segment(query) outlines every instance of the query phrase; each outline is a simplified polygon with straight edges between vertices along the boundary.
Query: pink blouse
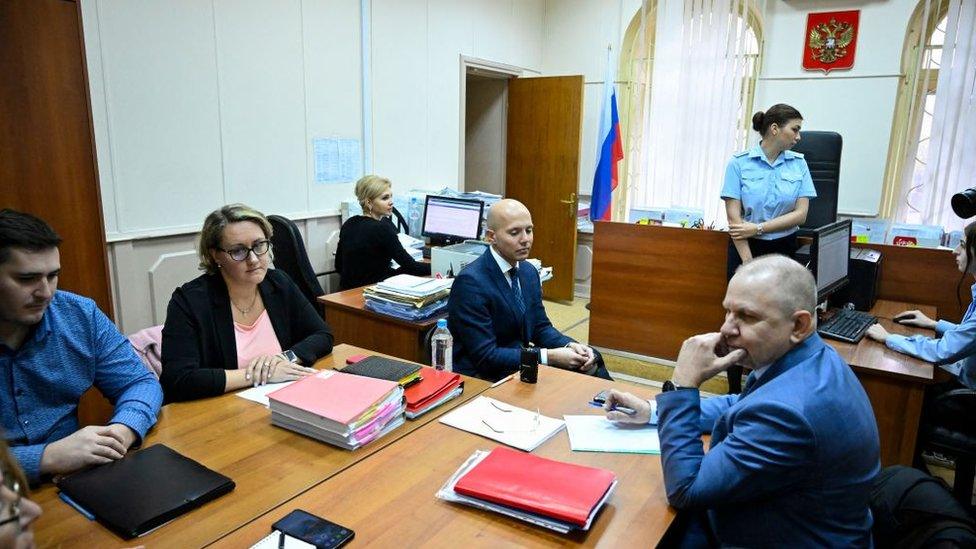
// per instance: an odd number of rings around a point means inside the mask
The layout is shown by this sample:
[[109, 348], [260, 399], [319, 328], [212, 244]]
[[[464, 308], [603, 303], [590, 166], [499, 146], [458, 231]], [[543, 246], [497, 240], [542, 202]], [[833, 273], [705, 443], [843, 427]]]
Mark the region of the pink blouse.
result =
[[247, 367], [250, 361], [256, 357], [264, 355], [274, 355], [282, 352], [282, 350], [266, 310], [265, 309], [253, 324], [249, 326], [236, 322], [234, 324], [239, 369]]

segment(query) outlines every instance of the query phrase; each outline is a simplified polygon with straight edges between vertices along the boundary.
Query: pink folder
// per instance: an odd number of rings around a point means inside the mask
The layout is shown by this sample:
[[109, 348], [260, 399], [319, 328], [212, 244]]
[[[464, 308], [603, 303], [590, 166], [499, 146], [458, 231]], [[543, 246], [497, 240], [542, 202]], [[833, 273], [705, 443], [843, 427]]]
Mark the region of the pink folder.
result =
[[348, 374], [333, 370], [324, 370], [317, 374], [306, 377], [288, 386], [268, 394], [268, 399], [344, 424], [349, 424], [379, 402], [386, 398], [388, 394], [399, 386], [396, 382]]

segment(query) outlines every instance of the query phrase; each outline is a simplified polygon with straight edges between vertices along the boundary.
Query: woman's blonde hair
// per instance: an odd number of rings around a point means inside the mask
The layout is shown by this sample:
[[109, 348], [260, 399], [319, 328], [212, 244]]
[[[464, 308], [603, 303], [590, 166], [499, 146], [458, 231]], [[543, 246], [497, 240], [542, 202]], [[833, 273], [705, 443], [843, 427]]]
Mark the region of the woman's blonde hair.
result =
[[368, 204], [380, 196], [392, 186], [390, 180], [376, 175], [366, 175], [358, 180], [355, 186], [355, 192], [363, 213], [368, 215], [370, 211]]
[[271, 239], [273, 232], [271, 224], [262, 213], [244, 204], [237, 203], [224, 206], [210, 213], [205, 220], [200, 235], [198, 243], [198, 254], [200, 261], [199, 268], [210, 274], [217, 274], [219, 267], [210, 252], [221, 247], [221, 239], [223, 231], [227, 225], [237, 222], [249, 221], [254, 223], [261, 227], [266, 239]]

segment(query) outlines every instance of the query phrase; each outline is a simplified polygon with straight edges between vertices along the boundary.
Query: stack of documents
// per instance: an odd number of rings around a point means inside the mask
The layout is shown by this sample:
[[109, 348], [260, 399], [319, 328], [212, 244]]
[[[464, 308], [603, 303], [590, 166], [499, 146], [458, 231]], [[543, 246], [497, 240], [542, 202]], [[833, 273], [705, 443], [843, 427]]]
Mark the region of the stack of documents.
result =
[[484, 396], [479, 396], [470, 402], [450, 412], [440, 419], [441, 423], [489, 438], [510, 446], [529, 452], [533, 450], [565, 427], [563, 420], [540, 415], [538, 410], [527, 410]]
[[426, 320], [444, 313], [447, 307], [447, 300], [453, 279], [438, 279], [402, 274], [390, 278], [374, 286], [364, 289], [365, 308], [383, 314], [404, 320], [417, 321]]
[[617, 424], [606, 419], [605, 415], [564, 415], [569, 436], [571, 449], [577, 451], [627, 453], [660, 454], [660, 444], [657, 429], [654, 425]]
[[396, 382], [359, 376], [331, 370], [325, 370], [297, 381], [268, 395], [273, 424], [339, 447], [352, 450], [383, 436], [403, 423], [405, 406], [402, 387]]
[[563, 533], [568, 533], [574, 530], [588, 530], [598, 512], [609, 498], [617, 484], [616, 475], [608, 470], [578, 465], [547, 459], [497, 446], [492, 452], [476, 451], [436, 494], [438, 498], [492, 511]]
[[423, 367], [420, 372], [421, 380], [405, 389], [406, 405], [406, 419], [414, 419], [435, 408], [461, 395], [463, 391], [463, 381], [459, 374], [427, 367]]

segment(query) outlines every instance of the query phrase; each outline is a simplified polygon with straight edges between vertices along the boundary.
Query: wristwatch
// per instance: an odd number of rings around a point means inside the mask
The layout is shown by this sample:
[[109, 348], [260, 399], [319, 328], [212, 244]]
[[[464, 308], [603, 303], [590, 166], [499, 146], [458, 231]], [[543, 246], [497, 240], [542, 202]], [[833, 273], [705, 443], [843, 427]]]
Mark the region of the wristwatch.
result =
[[297, 363], [298, 359], [297, 355], [291, 349], [284, 351], [278, 355], [282, 359], [292, 363]]
[[663, 384], [662, 388], [662, 392], [668, 392], [678, 390], [686, 389], [690, 389], [693, 387], [684, 387], [674, 384], [672, 380], [666, 380]]
[[760, 236], [764, 235], [764, 230], [763, 223], [759, 223], [758, 225], [757, 223], [757, 229], [756, 236]]

